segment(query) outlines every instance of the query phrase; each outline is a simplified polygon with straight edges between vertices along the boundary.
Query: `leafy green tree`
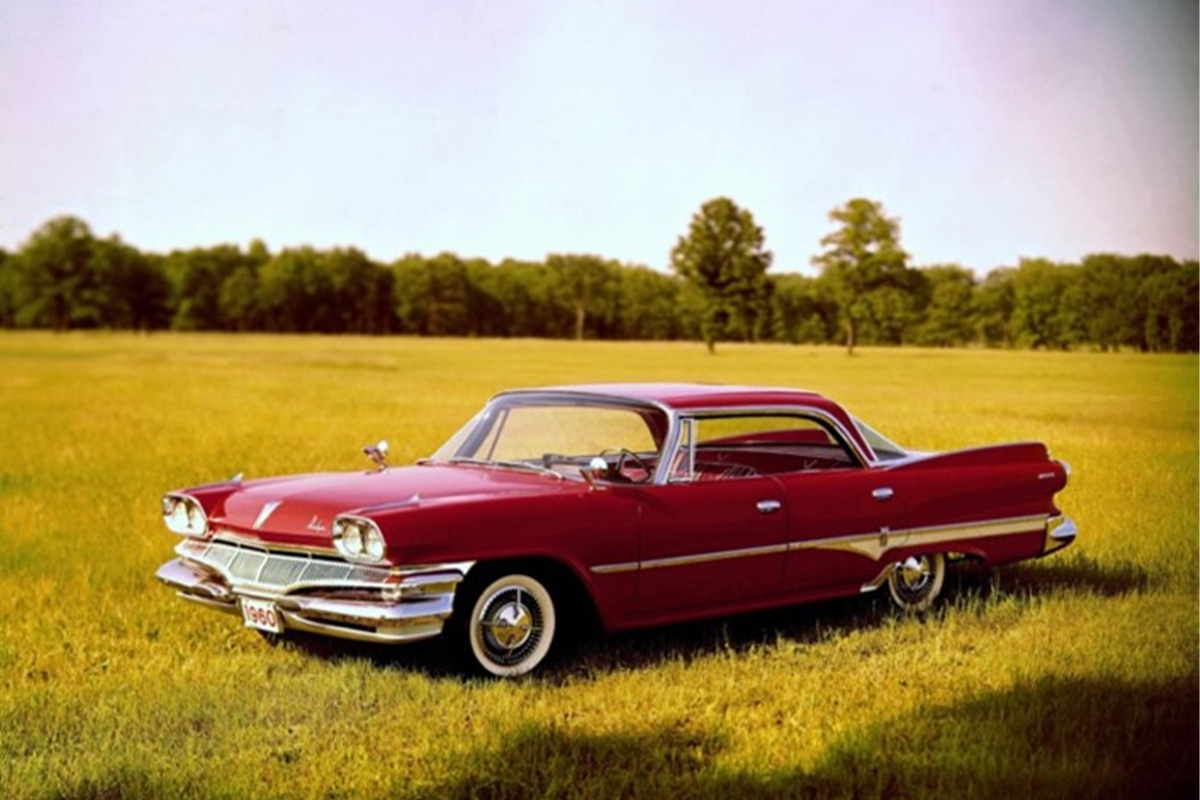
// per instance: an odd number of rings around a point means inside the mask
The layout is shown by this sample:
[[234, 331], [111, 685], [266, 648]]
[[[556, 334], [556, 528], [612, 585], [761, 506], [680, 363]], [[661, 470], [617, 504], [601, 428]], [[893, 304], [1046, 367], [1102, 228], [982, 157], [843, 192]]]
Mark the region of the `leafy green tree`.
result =
[[476, 334], [474, 311], [477, 292], [471, 281], [471, 273], [466, 263], [452, 253], [443, 253], [429, 260], [417, 255], [409, 255], [395, 263], [394, 298], [396, 311], [402, 331], [434, 336], [463, 336]]
[[503, 281], [500, 270], [484, 259], [475, 258], [466, 262], [467, 279], [472, 288], [471, 303], [473, 318], [472, 327], [475, 335], [491, 337], [507, 336], [509, 328], [508, 311], [499, 293], [499, 287]]
[[[173, 315], [170, 327], [179, 330], [240, 330], [238, 308], [228, 310], [223, 302], [230, 299], [230, 292], [223, 291], [224, 283], [242, 267], [259, 274], [265, 262], [262, 254], [244, 253], [235, 245], [220, 245], [211, 247], [172, 252], [167, 255], [164, 266], [173, 288]], [[255, 317], [260, 323], [262, 317]]]
[[15, 271], [16, 261], [8, 252], [0, 247], [0, 328], [11, 328], [15, 326], [16, 311], [15, 288]]
[[575, 341], [583, 341], [588, 314], [611, 318], [615, 309], [614, 295], [617, 284], [615, 278], [615, 266], [598, 256], [550, 254], [547, 258], [546, 264], [562, 296], [573, 312]]
[[1012, 318], [1015, 305], [1015, 268], [1004, 267], [993, 270], [977, 285], [973, 294], [973, 310], [972, 319], [976, 337], [989, 347], [1015, 347], [1015, 339], [1012, 326]]
[[679, 277], [664, 274], [643, 266], [624, 266], [617, 273], [618, 292], [616, 336], [621, 339], [642, 340], [670, 340], [684, 338], [689, 334], [679, 314], [681, 286]]
[[703, 305], [701, 332], [710, 352], [714, 352], [716, 341], [729, 333], [748, 341], [759, 339], [768, 314], [771, 285], [766, 275], [772, 261], [772, 254], [765, 249], [762, 229], [756, 225], [750, 212], [740, 208], [729, 199], [722, 197], [707, 201], [691, 220], [687, 235], [679, 238], [672, 252], [672, 267], [697, 293]]
[[559, 336], [562, 320], [558, 319], [558, 308], [553, 298], [553, 292], [547, 269], [543, 263], [529, 262], [506, 259], [490, 274], [489, 294], [503, 307], [504, 335], [516, 337], [540, 337]]
[[914, 332], [912, 340], [917, 344], [940, 347], [960, 346], [969, 343], [973, 337], [972, 303], [975, 289], [975, 275], [969, 270], [957, 265], [938, 265], [917, 270], [923, 282], [921, 321]]
[[1102, 350], [1117, 349], [1124, 345], [1143, 349], [1145, 331], [1143, 310], [1139, 308], [1141, 300], [1137, 277], [1126, 258], [1112, 254], [1094, 254], [1086, 257], [1082, 264], [1082, 278], [1086, 300], [1087, 326], [1087, 338]]
[[394, 273], [375, 264], [361, 251], [355, 248], [339, 248], [322, 254], [323, 267], [329, 272], [331, 294], [327, 302], [336, 305], [333, 324], [338, 332], [361, 334], [377, 334], [390, 332], [393, 328], [394, 306]]
[[1140, 288], [1145, 308], [1143, 331], [1146, 349], [1159, 352], [1195, 352], [1200, 349], [1200, 275], [1197, 262], [1191, 261], [1183, 264], [1163, 265], [1145, 278]]
[[872, 325], [883, 338], [893, 337], [906, 323], [911, 309], [904, 297], [911, 288], [907, 265], [908, 255], [899, 245], [899, 221], [886, 216], [881, 203], [857, 197], [830, 212], [829, 218], [840, 227], [821, 239], [822, 253], [812, 259], [819, 268], [839, 309], [848, 353], [852, 353], [862, 327]]
[[109, 328], [141, 330], [145, 331], [167, 327], [171, 318], [171, 284], [167, 278], [160, 258], [144, 254], [114, 236], [101, 240], [93, 240], [92, 267], [96, 275], [96, 303], [99, 325]]
[[828, 295], [821, 281], [802, 275], [793, 273], [773, 276], [774, 290], [772, 294], [772, 334], [774, 339], [790, 343], [824, 343], [836, 339], [837, 321], [837, 306]]
[[98, 323], [100, 313], [97, 304], [97, 280], [93, 261], [94, 251], [94, 238], [87, 224], [75, 217], [63, 216], [52, 219], [32, 234], [17, 255], [13, 285], [17, 324], [21, 326], [49, 327], [58, 333], [72, 327], [91, 327]]
[[1085, 340], [1084, 324], [1082, 307], [1084, 303], [1081, 271], [1078, 266], [1057, 264], [1045, 259], [1022, 259], [1014, 275], [1014, 305], [1012, 319], [1013, 330], [1018, 344], [1028, 348], [1067, 349]]
[[219, 302], [224, 328], [240, 332], [262, 330], [263, 320], [260, 295], [259, 270], [249, 264], [243, 264], [235, 269], [221, 284], [219, 294]]
[[907, 270], [897, 285], [883, 285], [868, 293], [862, 299], [862, 307], [865, 311], [859, 338], [865, 343], [889, 345], [901, 345], [905, 343], [910, 332], [920, 321], [917, 299], [919, 294], [919, 277], [915, 271]]
[[265, 328], [271, 331], [314, 333], [327, 333], [340, 330], [341, 312], [333, 287], [333, 280], [325, 255], [310, 247], [284, 249], [272, 258], [261, 270], [259, 295]]

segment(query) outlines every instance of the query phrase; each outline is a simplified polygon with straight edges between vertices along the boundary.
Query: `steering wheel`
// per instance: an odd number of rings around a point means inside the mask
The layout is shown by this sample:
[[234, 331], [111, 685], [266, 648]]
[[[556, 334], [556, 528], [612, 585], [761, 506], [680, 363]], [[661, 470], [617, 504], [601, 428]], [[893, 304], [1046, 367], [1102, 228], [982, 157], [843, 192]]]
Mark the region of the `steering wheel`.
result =
[[[600, 455], [603, 456], [615, 454], [617, 457], [615, 462], [609, 469], [609, 479], [622, 479], [634, 483], [647, 483], [653, 478], [653, 470], [645, 460], [634, 452], [626, 448], [616, 448], [601, 451]], [[624, 475], [625, 466], [627, 461], [632, 463], [644, 472], [644, 476], [636, 480]]]

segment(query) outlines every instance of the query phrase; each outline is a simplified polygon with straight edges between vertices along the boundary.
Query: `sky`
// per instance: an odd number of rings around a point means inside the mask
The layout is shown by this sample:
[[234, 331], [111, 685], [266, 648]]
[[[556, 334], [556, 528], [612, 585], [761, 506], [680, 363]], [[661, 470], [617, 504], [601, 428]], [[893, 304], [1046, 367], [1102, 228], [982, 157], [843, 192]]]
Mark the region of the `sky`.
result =
[[357, 247], [384, 264], [410, 253], [541, 260], [549, 253], [586, 253], [667, 270], [672, 248], [704, 201], [723, 195], [749, 211], [762, 228], [777, 271], [816, 272], [810, 261], [833, 228], [828, 212], [857, 196], [877, 201], [898, 221], [912, 265], [956, 263], [983, 273], [1030, 256], [1075, 262], [1091, 252], [1200, 256], [1200, 115], [1196, 0], [702, 0], [6, 0], [0, 4], [0, 248], [15, 250], [43, 223], [64, 213], [81, 217], [98, 237], [115, 234], [141, 250], [155, 252], [261, 239], [270, 247]]

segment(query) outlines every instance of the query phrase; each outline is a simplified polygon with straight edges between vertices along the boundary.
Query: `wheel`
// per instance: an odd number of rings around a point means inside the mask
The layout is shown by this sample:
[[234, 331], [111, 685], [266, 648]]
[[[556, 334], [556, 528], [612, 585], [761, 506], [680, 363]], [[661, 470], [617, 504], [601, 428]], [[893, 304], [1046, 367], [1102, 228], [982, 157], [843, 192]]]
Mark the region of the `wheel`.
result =
[[893, 600], [898, 607], [907, 612], [923, 612], [929, 609], [940, 595], [946, 575], [946, 563], [944, 553], [915, 555], [894, 564], [888, 579], [889, 590]]
[[489, 674], [498, 677], [517, 677], [533, 671], [547, 656], [554, 641], [557, 621], [556, 609], [552, 597], [544, 585], [531, 576], [522, 574], [507, 574], [491, 582], [476, 596], [466, 627], [468, 649], [476, 665]]

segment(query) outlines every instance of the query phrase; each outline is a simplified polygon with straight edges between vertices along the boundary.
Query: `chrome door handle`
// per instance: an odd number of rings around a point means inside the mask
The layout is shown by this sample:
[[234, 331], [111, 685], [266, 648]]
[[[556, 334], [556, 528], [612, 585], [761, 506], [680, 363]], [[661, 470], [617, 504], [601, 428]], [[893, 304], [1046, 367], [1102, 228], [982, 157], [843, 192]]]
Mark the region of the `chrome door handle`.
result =
[[763, 514], [770, 514], [779, 510], [782, 506], [782, 503], [778, 500], [769, 499], [765, 500], [760, 500], [756, 505], [758, 511]]
[[894, 495], [894, 490], [889, 487], [881, 487], [873, 490], [872, 495], [873, 498], [878, 501], [885, 501], [891, 499]]

